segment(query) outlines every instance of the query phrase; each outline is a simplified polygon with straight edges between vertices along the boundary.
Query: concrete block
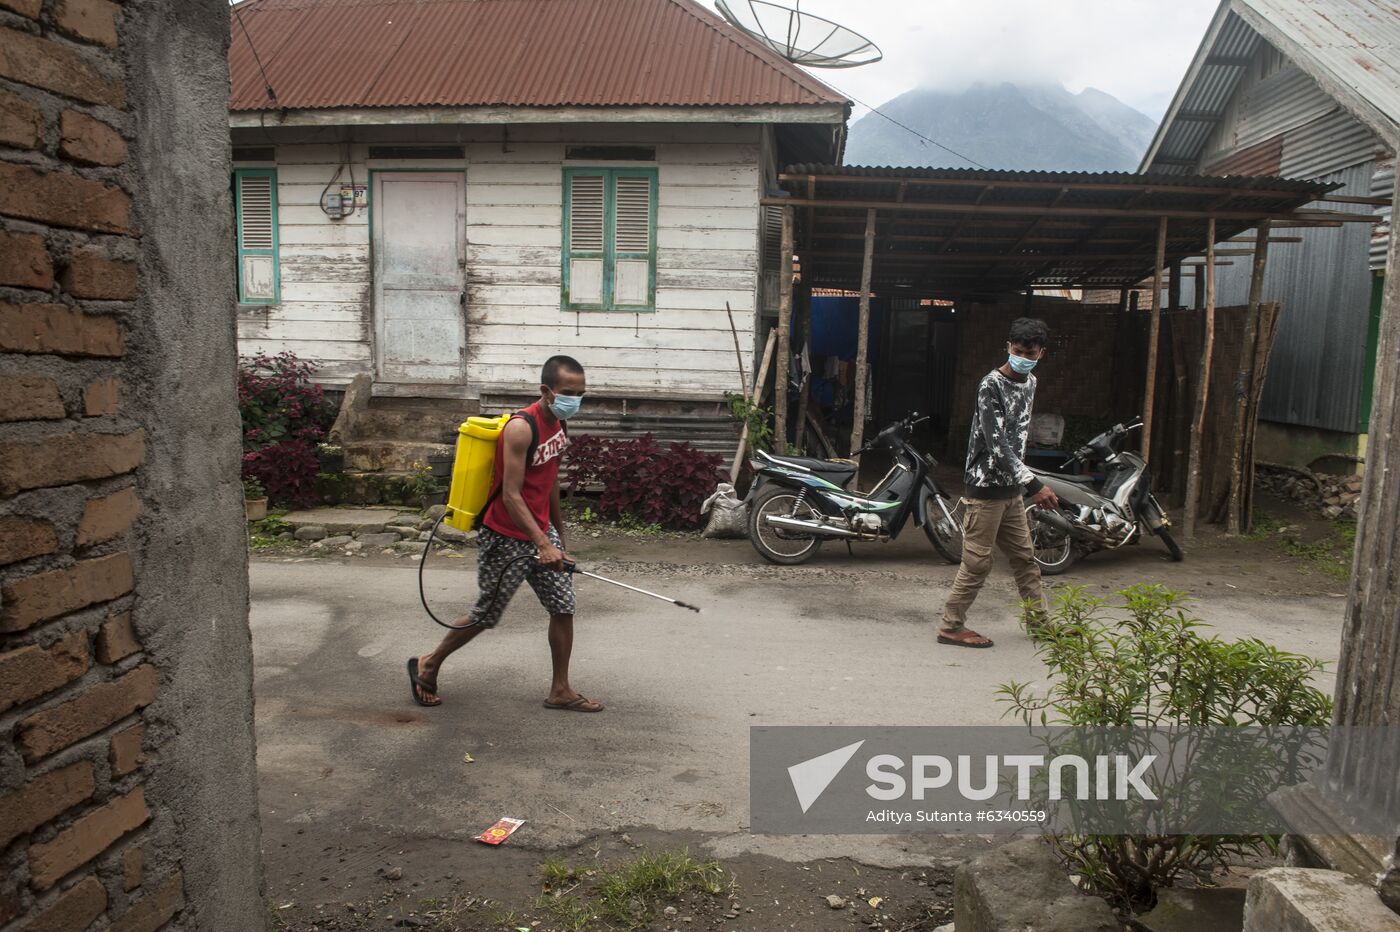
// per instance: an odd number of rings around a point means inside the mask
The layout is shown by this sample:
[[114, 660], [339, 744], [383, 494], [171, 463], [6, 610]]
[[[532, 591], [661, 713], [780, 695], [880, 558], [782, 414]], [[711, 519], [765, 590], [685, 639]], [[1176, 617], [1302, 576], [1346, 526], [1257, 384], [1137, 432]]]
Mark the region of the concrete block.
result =
[[960, 866], [955, 873], [954, 892], [954, 924], [958, 932], [1019, 932], [1028, 928], [1040, 932], [1119, 932], [1122, 926], [1105, 900], [1082, 894], [1069, 879], [1065, 870], [1046, 843], [1038, 838], [1017, 839]]
[[1400, 916], [1386, 907], [1371, 887], [1344, 873], [1318, 869], [1282, 867], [1268, 870], [1255, 875], [1248, 884], [1243, 932], [1400, 932]]
[[1236, 887], [1222, 888], [1168, 888], [1159, 892], [1156, 906], [1150, 911], [1134, 919], [1134, 928], [1142, 932], [1239, 932], [1242, 925], [1246, 890]]
[[360, 534], [357, 538], [363, 547], [386, 547], [396, 543], [400, 539], [398, 533], [369, 533], [365, 534]]

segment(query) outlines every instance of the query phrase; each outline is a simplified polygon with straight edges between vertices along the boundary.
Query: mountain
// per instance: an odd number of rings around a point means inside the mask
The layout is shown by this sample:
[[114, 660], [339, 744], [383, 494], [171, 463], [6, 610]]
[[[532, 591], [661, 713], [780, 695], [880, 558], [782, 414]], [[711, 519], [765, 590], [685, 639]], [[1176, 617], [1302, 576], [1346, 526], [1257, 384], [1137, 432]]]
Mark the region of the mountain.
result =
[[875, 113], [868, 113], [851, 125], [845, 160], [846, 164], [873, 166], [974, 167], [968, 158], [994, 169], [1089, 171], [1135, 171], [1157, 127], [1153, 120], [1106, 93], [1090, 87], [1075, 95], [1060, 85], [1047, 84], [977, 83], [962, 91], [918, 89], [900, 95], [879, 108], [885, 115], [968, 157], [962, 159], [922, 139]]

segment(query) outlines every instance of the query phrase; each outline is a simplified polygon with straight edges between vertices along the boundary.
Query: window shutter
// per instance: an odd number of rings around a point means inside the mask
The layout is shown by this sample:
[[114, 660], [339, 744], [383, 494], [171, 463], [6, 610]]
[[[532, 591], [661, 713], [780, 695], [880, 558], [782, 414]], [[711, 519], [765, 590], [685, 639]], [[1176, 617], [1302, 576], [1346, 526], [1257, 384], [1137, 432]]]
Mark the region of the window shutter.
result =
[[606, 213], [605, 176], [600, 174], [571, 173], [567, 175], [568, 201], [568, 257], [567, 302], [571, 305], [601, 305], [604, 300], [604, 285]]
[[615, 263], [614, 276], [614, 304], [630, 306], [651, 305], [651, 262], [652, 250], [653, 178], [649, 175], [618, 174], [615, 179], [614, 240]]
[[236, 178], [238, 227], [239, 299], [246, 303], [275, 303], [279, 296], [277, 209], [275, 171], [263, 169], [238, 171]]
[[778, 310], [780, 285], [782, 225], [782, 209], [774, 206], [764, 206], [762, 216], [762, 258], [760, 282], [760, 307], [765, 311], [773, 312]]

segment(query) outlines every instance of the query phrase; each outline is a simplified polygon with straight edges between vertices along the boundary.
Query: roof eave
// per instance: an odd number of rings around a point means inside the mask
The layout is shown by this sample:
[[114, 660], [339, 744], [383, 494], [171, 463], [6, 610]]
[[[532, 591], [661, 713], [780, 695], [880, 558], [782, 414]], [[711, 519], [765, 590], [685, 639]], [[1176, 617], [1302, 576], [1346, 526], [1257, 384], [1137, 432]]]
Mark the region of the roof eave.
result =
[[362, 125], [367, 126], [480, 124], [599, 123], [729, 123], [752, 124], [845, 124], [847, 108], [841, 103], [733, 106], [569, 106], [547, 107], [491, 106], [458, 107], [446, 106], [371, 107], [345, 107], [300, 109], [230, 110], [229, 127]]
[[1156, 158], [1169, 130], [1198, 79], [1226, 21], [1231, 11], [1231, 0], [1222, 0], [1170, 104], [1159, 125], [1138, 169], [1139, 173], [1147, 173]]

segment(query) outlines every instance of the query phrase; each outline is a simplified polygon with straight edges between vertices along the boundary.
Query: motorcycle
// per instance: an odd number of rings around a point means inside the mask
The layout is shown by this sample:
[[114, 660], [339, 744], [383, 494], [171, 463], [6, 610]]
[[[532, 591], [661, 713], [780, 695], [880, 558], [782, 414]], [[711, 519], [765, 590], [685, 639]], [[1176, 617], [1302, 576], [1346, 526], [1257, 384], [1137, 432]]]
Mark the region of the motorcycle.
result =
[[895, 540], [911, 518], [924, 529], [931, 544], [948, 563], [961, 562], [961, 526], [953, 504], [931, 475], [937, 461], [910, 445], [912, 429], [929, 418], [913, 414], [883, 429], [854, 455], [877, 449], [889, 450], [895, 460], [890, 470], [868, 494], [848, 489], [858, 470], [855, 462], [775, 455], [758, 450], [752, 463], [756, 478], [745, 500], [749, 507], [749, 537], [756, 551], [771, 563], [796, 566], [813, 558], [826, 540], [863, 541]]
[[1070, 456], [1065, 464], [1099, 461], [1105, 465], [1104, 479], [1033, 470], [1038, 479], [1054, 491], [1059, 500], [1059, 508], [1042, 508], [1027, 502], [1036, 559], [1044, 575], [1062, 574], [1080, 557], [1099, 550], [1115, 549], [1140, 540], [1145, 529], [1160, 538], [1174, 562], [1183, 560], [1183, 553], [1169, 532], [1170, 520], [1153, 495], [1147, 463], [1138, 455], [1117, 449], [1122, 439], [1143, 425], [1139, 422], [1117, 424], [1087, 442]]

